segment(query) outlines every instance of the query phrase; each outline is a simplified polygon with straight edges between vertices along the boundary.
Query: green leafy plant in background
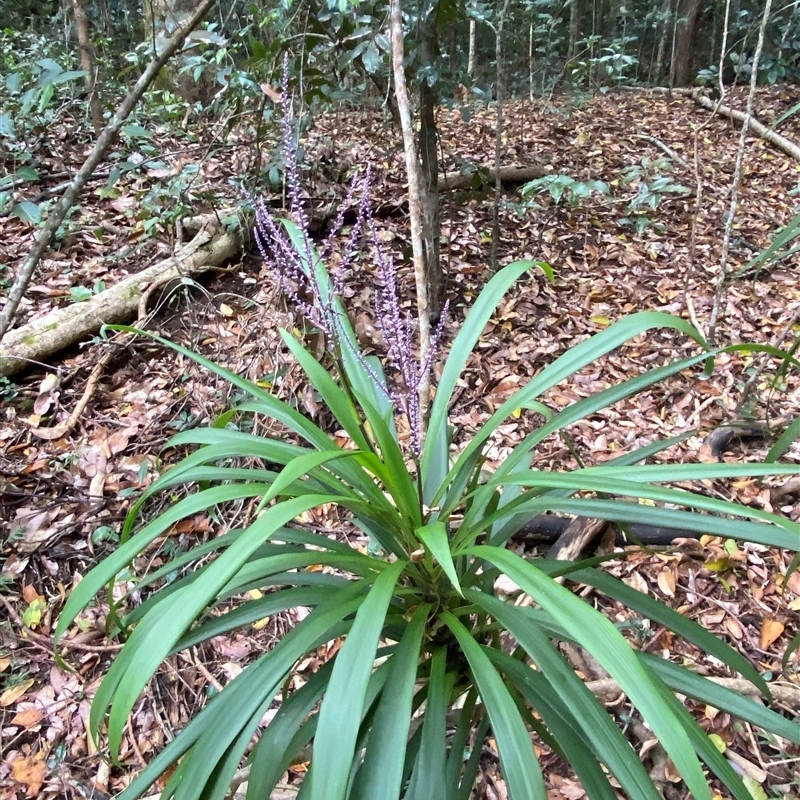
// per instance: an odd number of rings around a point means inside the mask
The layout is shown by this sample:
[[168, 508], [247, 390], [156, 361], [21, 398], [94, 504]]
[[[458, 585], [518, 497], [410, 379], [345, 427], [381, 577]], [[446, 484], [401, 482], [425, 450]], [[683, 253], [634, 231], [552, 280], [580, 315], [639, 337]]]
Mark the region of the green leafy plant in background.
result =
[[[686, 196], [691, 190], [675, 181], [671, 176], [663, 173], [671, 171], [671, 164], [668, 159], [651, 159], [644, 156], [639, 163], [627, 167], [610, 184], [597, 180], [582, 181], [563, 173], [547, 175], [526, 183], [521, 190], [523, 206], [533, 206], [535, 195], [549, 194], [554, 204], [559, 206], [564, 201], [569, 208], [577, 208], [593, 195], [601, 195], [609, 203], [622, 208], [624, 216], [618, 218], [618, 224], [634, 227], [639, 234], [650, 227], [664, 229], [653, 221], [651, 215], [665, 199]], [[628, 196], [615, 197], [611, 188], [627, 190]]]
[[7, 29], [0, 31], [0, 76], [0, 146], [3, 151], [8, 173], [0, 178], [0, 214], [7, 213], [31, 225], [39, 225], [43, 211], [36, 202], [15, 199], [18, 189], [39, 181], [39, 170], [36, 166], [31, 142], [37, 129], [54, 125], [74, 112], [74, 106], [79, 100], [83, 71], [66, 69], [61, 65], [69, 60], [62, 46], [49, 41], [47, 37], [26, 33], [11, 32]]
[[556, 205], [560, 204], [563, 199], [568, 206], [573, 208], [580, 205], [582, 201], [596, 193], [606, 196], [610, 196], [610, 189], [605, 182], [593, 180], [587, 181], [581, 181], [564, 174], [553, 174], [534, 179], [523, 186], [521, 192], [524, 201], [529, 202], [535, 194], [548, 194]]
[[[519, 278], [540, 263], [519, 261], [497, 272], [475, 301], [449, 350], [425, 426], [414, 393], [428, 364], [414, 361], [410, 326], [400, 313], [392, 267], [378, 252], [378, 320], [383, 319], [389, 369], [362, 352], [339, 299], [343, 270], [325, 270], [334, 238], [315, 248], [306, 231], [287, 121], [287, 179], [293, 219], [277, 223], [260, 207], [256, 237], [285, 290], [314, 325], [325, 331], [330, 353], [321, 364], [290, 331], [282, 333], [285, 344], [348, 440], [347, 446], [269, 392], [176, 344], [153, 337], [226, 379], [250, 398], [205, 427], [180, 432], [167, 446], [196, 448], [146, 490], [126, 519], [119, 547], [76, 585], [59, 620], [55, 636], [62, 637], [99, 591], [145, 553], [150, 561], [164, 536], [179, 520], [206, 512], [217, 518], [228, 504], [257, 501], [252, 522], [181, 551], [159, 553], [163, 565], [141, 576], [134, 588], [144, 601], [112, 604], [111, 621], [127, 639], [93, 698], [90, 727], [98, 735], [106, 722], [110, 753], [118, 757], [127, 718], [150, 677], [168, 656], [296, 606], [312, 609], [297, 625], [224, 687], [137, 776], [120, 797], [137, 798], [176, 763], [161, 798], [224, 798], [246, 762], [248, 800], [267, 798], [286, 770], [309, 744], [314, 748], [300, 797], [321, 800], [392, 798], [463, 800], [470, 797], [486, 737], [492, 733], [512, 800], [544, 800], [547, 795], [531, 734], [571, 765], [589, 797], [610, 800], [622, 793], [637, 800], [661, 798], [637, 753], [561, 652], [561, 641], [579, 645], [608, 672], [660, 740], [695, 800], [711, 800], [710, 776], [715, 776], [737, 800], [753, 800], [746, 786], [677, 695], [705, 702], [788, 742], [800, 743], [799, 724], [670, 660], [641, 652], [605, 617], [569, 587], [586, 585], [678, 635], [752, 682], [769, 699], [769, 685], [748, 660], [699, 625], [602, 571], [596, 559], [577, 563], [521, 558], [504, 545], [531, 516], [551, 512], [690, 530], [782, 548], [797, 547], [800, 525], [777, 515], [686, 490], [695, 481], [800, 472], [796, 464], [646, 464], [648, 460], [687, 435], [653, 443], [596, 466], [561, 472], [532, 469], [539, 444], [576, 422], [713, 357], [696, 330], [684, 320], [660, 313], [636, 313], [570, 348], [500, 406], [470, 440], [455, 442], [447, 410], [472, 352], [500, 300]], [[634, 376], [554, 413], [544, 403], [547, 391], [634, 337], [658, 329], [685, 335], [699, 343], [697, 354]], [[300, 515], [326, 504], [339, 505], [375, 545], [367, 551], [292, 524]], [[545, 416], [488, 479], [482, 473], [487, 442], [520, 407], [534, 409]], [[316, 648], [342, 637], [343, 645], [300, 689], [290, 681], [295, 666]], [[371, 228], [365, 180], [356, 224], [337, 262], [351, 264], [362, 232]], [[276, 439], [238, 430], [238, 420], [259, 414], [293, 433]], [[148, 522], [137, 523], [146, 500], [183, 487], [191, 490]], [[508, 603], [495, 585], [503, 574], [532, 599], [530, 606]], [[279, 697], [281, 707], [262, 731], [262, 719]]]
[[[635, 191], [634, 196], [627, 200], [626, 217], [619, 219], [620, 224], [634, 226], [639, 234], [652, 225], [651, 213], [657, 210], [666, 197], [684, 197], [690, 194], [689, 188], [677, 182], [667, 173], [673, 169], [670, 160], [665, 158], [651, 159], [645, 156], [639, 162], [626, 168], [622, 173], [620, 183]], [[663, 232], [663, 226], [653, 226], [659, 229]]]

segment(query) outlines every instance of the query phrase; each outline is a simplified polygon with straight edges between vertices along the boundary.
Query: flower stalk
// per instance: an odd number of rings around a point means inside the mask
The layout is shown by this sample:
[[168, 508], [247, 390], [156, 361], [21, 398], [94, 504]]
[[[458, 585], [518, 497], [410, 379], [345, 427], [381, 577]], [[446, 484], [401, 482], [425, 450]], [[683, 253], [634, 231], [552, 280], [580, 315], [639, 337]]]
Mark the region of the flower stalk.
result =
[[[406, 417], [410, 433], [410, 455], [416, 462], [421, 452], [425, 423], [425, 398], [429, 392], [432, 364], [443, 330], [448, 308], [446, 303], [435, 331], [422, 336], [422, 313], [419, 320], [420, 344], [416, 345], [416, 326], [410, 314], [402, 312], [396, 266], [381, 249], [371, 211], [370, 169], [352, 181], [329, 233], [318, 250], [310, 234], [309, 217], [304, 207], [297, 158], [297, 148], [292, 122], [292, 107], [288, 87], [288, 62], [284, 60], [282, 103], [283, 152], [290, 221], [297, 227], [295, 236], [272, 213], [262, 199], [254, 202], [256, 212], [255, 241], [264, 262], [271, 267], [283, 292], [302, 315], [324, 334], [329, 351], [337, 365], [342, 388], [356, 400], [347, 377], [346, 356], [351, 355], [364, 367], [377, 388], [391, 403], [395, 412]], [[364, 234], [368, 234], [377, 271], [374, 310], [378, 328], [386, 345], [386, 361], [390, 368], [391, 388], [366, 357], [354, 336], [343, 302], [344, 279], [353, 269]], [[343, 230], [346, 211], [357, 199], [356, 219], [342, 249], [340, 262], [335, 268], [326, 269], [325, 264], [337, 246]]]

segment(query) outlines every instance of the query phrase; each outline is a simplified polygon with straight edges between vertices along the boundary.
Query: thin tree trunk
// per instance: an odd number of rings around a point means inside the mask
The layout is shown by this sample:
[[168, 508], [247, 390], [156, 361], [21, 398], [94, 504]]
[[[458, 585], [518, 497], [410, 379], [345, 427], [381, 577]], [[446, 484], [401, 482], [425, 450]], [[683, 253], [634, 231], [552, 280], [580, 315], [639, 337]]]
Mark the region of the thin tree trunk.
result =
[[467, 69], [470, 80], [474, 80], [476, 61], [476, 35], [477, 23], [475, 19], [470, 19], [469, 26], [469, 40], [468, 61], [468, 65]]
[[570, 0], [569, 30], [568, 49], [568, 60], [574, 59], [577, 52], [577, 44], [580, 38], [581, 6], [581, 0]]
[[499, 13], [496, 31], [496, 74], [497, 82], [496, 105], [495, 148], [495, 195], [493, 209], [493, 226], [490, 261], [494, 271], [498, 266], [498, 248], [500, 235], [499, 214], [502, 187], [500, 173], [502, 154], [503, 111], [505, 72], [504, 66], [503, 39], [504, 25], [510, 0], [503, 0], [503, 4]]
[[[416, 148], [404, 67], [404, 44], [401, 0], [390, 0], [390, 24], [392, 44], [392, 59], [394, 79], [394, 89], [401, 120], [408, 182], [409, 210], [417, 305], [420, 334], [420, 362], [425, 363], [431, 348], [431, 325], [423, 237], [423, 212], [420, 194], [420, 167]], [[430, 378], [427, 372], [423, 375], [419, 391], [421, 410], [424, 416], [430, 401]]]
[[730, 204], [725, 223], [720, 265], [709, 323], [707, 338], [710, 345], [715, 346], [718, 320], [725, 296], [728, 280], [728, 258], [731, 238], [736, 215], [744, 155], [758, 77], [758, 66], [764, 42], [767, 24], [771, 12], [772, 0], [766, 0], [759, 32], [758, 42], [754, 53], [749, 92], [745, 114], [741, 130], [734, 170]]
[[529, 25], [529, 33], [528, 37], [529, 41], [528, 52], [529, 89], [529, 99], [532, 104], [535, 96], [534, 87], [534, 59], [533, 55], [534, 51], [534, 30], [532, 22]]
[[[423, 214], [423, 237], [427, 290], [430, 315], [432, 319], [437, 319], [442, 306], [444, 291], [444, 282], [440, 262], [440, 228], [438, 174], [438, 137], [435, 119], [436, 101], [435, 93], [425, 79], [420, 84], [420, 126], [419, 141], [420, 163], [420, 196]], [[435, 66], [437, 50], [435, 27], [430, 15], [433, 13], [431, 4], [423, 3], [420, 12], [417, 29], [418, 51], [423, 68]]]
[[95, 134], [99, 136], [104, 124], [102, 103], [97, 90], [97, 63], [94, 48], [89, 33], [88, 21], [85, 8], [85, 0], [72, 0], [79, 46], [81, 67], [87, 73], [85, 78], [89, 100], [90, 113]]
[[49, 246], [55, 233], [83, 187], [91, 177], [129, 115], [162, 67], [180, 47], [188, 34], [201, 20], [216, 0], [200, 0], [195, 12], [183, 26], [178, 27], [173, 36], [159, 54], [157, 54], [100, 134], [91, 152], [60, 200], [51, 211], [44, 227], [36, 239], [9, 293], [7, 301], [0, 316], [0, 341], [9, 328], [19, 305], [36, 267]]

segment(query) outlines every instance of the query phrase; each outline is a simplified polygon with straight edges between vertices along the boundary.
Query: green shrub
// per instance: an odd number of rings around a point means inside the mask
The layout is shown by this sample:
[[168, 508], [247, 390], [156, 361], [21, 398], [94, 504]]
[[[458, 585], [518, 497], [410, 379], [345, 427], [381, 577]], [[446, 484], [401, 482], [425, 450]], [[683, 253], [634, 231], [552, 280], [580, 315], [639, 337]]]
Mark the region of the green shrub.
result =
[[[453, 443], [447, 408], [474, 346], [506, 291], [535, 264], [515, 262], [495, 275], [476, 300], [450, 349], [423, 434], [415, 437], [414, 389], [428, 364], [410, 364], [410, 328], [392, 313], [393, 280], [384, 281], [379, 307], [393, 332], [388, 359], [400, 374], [386, 380], [379, 360], [363, 356], [332, 280], [304, 230], [301, 208], [295, 205], [301, 226], [259, 217], [259, 240], [281, 271], [283, 285], [328, 334], [333, 374], [286, 331], [283, 340], [351, 443], [348, 448], [273, 394], [177, 345], [155, 337], [229, 381], [251, 398], [207, 427], [183, 431], [168, 446], [197, 448], [148, 488], [125, 522], [120, 546], [73, 589], [56, 629], [59, 638], [100, 590], [180, 520], [237, 501], [258, 500], [258, 510], [249, 524], [169, 557], [135, 586], [145, 599], [117, 620], [128, 638], [94, 697], [90, 729], [99, 734], [106, 719], [109, 748], [116, 757], [128, 717], [140, 693], [165, 657], [295, 606], [314, 610], [224, 688], [133, 781], [121, 797], [139, 798], [169, 766], [177, 763], [161, 798], [223, 798], [244, 759], [249, 766], [247, 799], [265, 799], [298, 754], [313, 742], [313, 758], [300, 795], [304, 798], [430, 798], [458, 800], [469, 798], [489, 730], [496, 741], [504, 779], [514, 800], [547, 797], [531, 734], [569, 763], [590, 797], [613, 800], [615, 780], [630, 799], [658, 800], [659, 794], [632, 746], [560, 651], [558, 642], [573, 642], [591, 655], [617, 682], [667, 751], [694, 799], [711, 798], [710, 775], [716, 776], [737, 800], [751, 800], [750, 792], [674, 693], [698, 699], [790, 742], [800, 743], [798, 724], [677, 664], [640, 652], [594, 607], [556, 579], [585, 584], [692, 643], [748, 679], [769, 699], [767, 682], [747, 660], [701, 626], [603, 572], [595, 561], [572, 563], [524, 559], [505, 548], [506, 541], [531, 517], [547, 511], [696, 531], [783, 548], [796, 547], [800, 525], [778, 516], [666, 484], [800, 471], [798, 465], [644, 464], [679, 438], [654, 443], [597, 466], [556, 473], [529, 467], [544, 439], [585, 417], [714, 357], [690, 323], [661, 313], [636, 313], [572, 347], [500, 406], [469, 441]], [[541, 400], [546, 391], [632, 338], [658, 328], [686, 334], [701, 344], [697, 355], [645, 372], [552, 414]], [[374, 543], [369, 552], [290, 524], [301, 514], [330, 502], [344, 508]], [[488, 480], [482, 473], [485, 443], [519, 408], [536, 408], [547, 420], [527, 435]], [[338, 652], [299, 689], [290, 690], [292, 670], [312, 650], [341, 636], [345, 640]], [[234, 428], [234, 419], [259, 414], [292, 430], [296, 441], [265, 438]], [[195, 489], [132, 533], [145, 501], [182, 485]], [[515, 582], [533, 601], [529, 607], [506, 602], [494, 587], [501, 574]], [[281, 706], [252, 749], [249, 744], [279, 692]], [[411, 444], [401, 444], [395, 414], [411, 416]], [[368, 220], [362, 196], [360, 221], [351, 239]], [[289, 175], [290, 196], [297, 199], [296, 176]], [[240, 467], [237, 458], [262, 466]], [[255, 600], [252, 589], [269, 590]]]

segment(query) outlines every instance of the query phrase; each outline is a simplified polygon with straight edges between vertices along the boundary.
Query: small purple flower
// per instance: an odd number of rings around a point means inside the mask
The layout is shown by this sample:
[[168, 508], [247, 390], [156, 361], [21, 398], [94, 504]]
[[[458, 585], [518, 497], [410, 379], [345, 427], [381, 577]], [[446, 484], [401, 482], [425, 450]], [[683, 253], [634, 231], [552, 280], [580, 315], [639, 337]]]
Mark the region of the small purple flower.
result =
[[[256, 213], [255, 240], [264, 262], [272, 268], [282, 289], [301, 314], [324, 333], [330, 350], [339, 359], [343, 348], [348, 348], [397, 410], [406, 416], [411, 434], [411, 451], [416, 458], [421, 451], [424, 422], [422, 418], [419, 390], [424, 376], [431, 370], [433, 357], [442, 334], [448, 308], [446, 304], [432, 339], [432, 346], [422, 364], [415, 354], [414, 325], [410, 315], [401, 311], [395, 266], [386, 258], [379, 245], [370, 206], [370, 170], [352, 182], [331, 229], [316, 255], [309, 231], [309, 218], [303, 206], [297, 159], [297, 151], [292, 126], [292, 111], [288, 88], [288, 59], [284, 59], [282, 104], [283, 120], [283, 151], [291, 218], [299, 230], [300, 242], [293, 241], [282, 224], [276, 221], [262, 199], [254, 203]], [[370, 231], [377, 270], [375, 309], [377, 324], [387, 348], [387, 362], [393, 369], [396, 387], [390, 391], [366, 360], [359, 347], [347, 333], [340, 309], [344, 277], [354, 263], [365, 227]], [[320, 285], [318, 267], [335, 251], [344, 223], [345, 212], [359, 196], [356, 218], [345, 244], [338, 267], [329, 271], [330, 284]]]

